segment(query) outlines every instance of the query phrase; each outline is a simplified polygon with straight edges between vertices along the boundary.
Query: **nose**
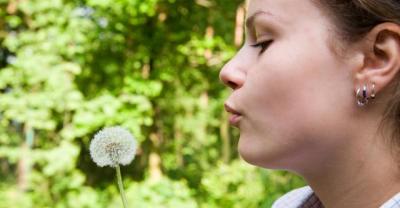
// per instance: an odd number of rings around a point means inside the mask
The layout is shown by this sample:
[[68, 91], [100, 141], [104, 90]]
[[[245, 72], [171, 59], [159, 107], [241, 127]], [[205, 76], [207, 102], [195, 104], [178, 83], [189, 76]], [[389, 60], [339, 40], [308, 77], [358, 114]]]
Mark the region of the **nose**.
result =
[[235, 90], [243, 86], [243, 85], [245, 81], [246, 73], [243, 66], [242, 66], [237, 58], [237, 56], [236, 56], [224, 65], [220, 72], [219, 77], [222, 82], [227, 86]]

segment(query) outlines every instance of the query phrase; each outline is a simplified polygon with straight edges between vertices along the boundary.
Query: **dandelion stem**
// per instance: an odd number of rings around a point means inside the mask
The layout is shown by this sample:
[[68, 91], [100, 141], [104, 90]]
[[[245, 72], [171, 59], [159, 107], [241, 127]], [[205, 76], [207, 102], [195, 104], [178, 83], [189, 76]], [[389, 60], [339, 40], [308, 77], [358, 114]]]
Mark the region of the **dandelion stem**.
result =
[[117, 176], [118, 184], [119, 189], [123, 204], [124, 208], [128, 208], [127, 203], [127, 202], [123, 186], [121, 173], [119, 164], [117, 164], [116, 167], [116, 172]]

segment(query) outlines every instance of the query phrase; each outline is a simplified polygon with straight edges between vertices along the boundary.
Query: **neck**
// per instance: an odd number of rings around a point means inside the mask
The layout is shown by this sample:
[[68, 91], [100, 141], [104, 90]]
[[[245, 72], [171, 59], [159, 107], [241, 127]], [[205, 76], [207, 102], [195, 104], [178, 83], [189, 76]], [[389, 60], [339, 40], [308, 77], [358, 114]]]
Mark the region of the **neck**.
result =
[[326, 208], [344, 207], [349, 208], [374, 208], [378, 207], [393, 196], [400, 191], [400, 174], [399, 167], [393, 156], [390, 152], [390, 149], [382, 142], [384, 138], [380, 138], [376, 136], [365, 136], [374, 134], [370, 132], [359, 139], [353, 139], [349, 140], [349, 144], [343, 147], [340, 152], [328, 160], [322, 161], [320, 165], [313, 166], [319, 170], [311, 170], [302, 172], [301, 174], [309, 184]]

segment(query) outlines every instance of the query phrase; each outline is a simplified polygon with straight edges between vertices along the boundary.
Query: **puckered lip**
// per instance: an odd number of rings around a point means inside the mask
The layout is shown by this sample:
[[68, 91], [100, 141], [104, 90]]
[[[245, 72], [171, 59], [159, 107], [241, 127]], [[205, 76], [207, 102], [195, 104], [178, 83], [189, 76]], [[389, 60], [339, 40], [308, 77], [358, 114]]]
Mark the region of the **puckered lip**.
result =
[[241, 115], [241, 113], [240, 112], [236, 110], [232, 107], [226, 102], [225, 104], [224, 102], [224, 107], [227, 112], [237, 115]]
[[226, 111], [230, 113], [231, 114], [229, 118], [229, 122], [231, 125], [239, 128], [239, 124], [241, 120], [242, 116], [242, 114], [238, 111], [236, 110], [232, 107], [226, 102], [224, 105]]

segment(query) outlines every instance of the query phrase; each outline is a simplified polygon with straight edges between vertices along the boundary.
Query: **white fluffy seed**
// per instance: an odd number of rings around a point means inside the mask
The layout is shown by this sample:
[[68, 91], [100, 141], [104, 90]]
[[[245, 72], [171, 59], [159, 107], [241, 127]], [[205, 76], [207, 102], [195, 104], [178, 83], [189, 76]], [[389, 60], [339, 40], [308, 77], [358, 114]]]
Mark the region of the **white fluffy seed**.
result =
[[135, 138], [131, 135], [129, 131], [119, 126], [105, 128], [96, 133], [90, 144], [90, 154], [92, 159], [98, 166], [102, 167], [107, 166], [114, 167], [119, 164], [122, 165], [129, 165], [134, 158], [136, 152], [137, 144]]

